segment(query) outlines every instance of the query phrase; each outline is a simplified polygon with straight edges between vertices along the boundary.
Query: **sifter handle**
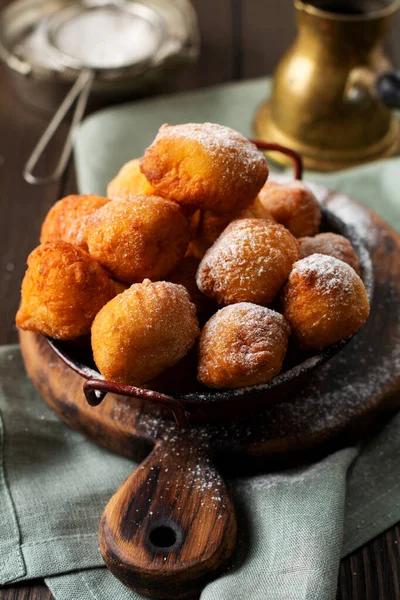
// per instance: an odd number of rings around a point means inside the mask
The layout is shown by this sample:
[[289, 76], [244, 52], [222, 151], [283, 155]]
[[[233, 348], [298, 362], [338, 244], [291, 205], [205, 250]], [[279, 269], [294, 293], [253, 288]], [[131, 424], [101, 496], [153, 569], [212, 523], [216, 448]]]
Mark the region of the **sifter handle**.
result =
[[[77, 127], [81, 121], [84, 114], [94, 77], [94, 71], [85, 68], [80, 74], [75, 83], [69, 91], [42, 135], [34, 149], [24, 168], [23, 173], [24, 178], [28, 183], [36, 185], [46, 185], [57, 181], [62, 175], [65, 169], [72, 150], [73, 140], [73, 136]], [[76, 100], [77, 101], [71, 125], [61, 153], [59, 161], [54, 171], [48, 175], [44, 176], [37, 176], [32, 173], [34, 169], [41, 157], [48, 144], [55, 134], [64, 118]]]

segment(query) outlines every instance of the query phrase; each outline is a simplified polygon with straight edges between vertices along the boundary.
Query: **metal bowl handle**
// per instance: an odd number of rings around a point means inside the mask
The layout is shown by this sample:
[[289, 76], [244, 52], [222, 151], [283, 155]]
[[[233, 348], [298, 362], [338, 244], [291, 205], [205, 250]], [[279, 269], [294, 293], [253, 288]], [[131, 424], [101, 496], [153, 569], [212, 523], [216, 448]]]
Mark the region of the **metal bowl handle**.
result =
[[276, 143], [260, 141], [261, 140], [249, 140], [256, 145], [258, 149], [262, 150], [273, 151], [279, 152], [288, 156], [292, 159], [294, 171], [295, 179], [302, 180], [303, 174], [303, 161], [301, 155], [297, 152], [290, 148], [281, 145]]
[[88, 403], [92, 406], [96, 406], [100, 404], [106, 395], [108, 393], [140, 399], [162, 407], [168, 409], [173, 415], [176, 422], [179, 427], [189, 427], [189, 414], [185, 409], [184, 405], [178, 400], [170, 396], [158, 392], [136, 387], [112, 382], [99, 379], [89, 379], [84, 383], [83, 390]]

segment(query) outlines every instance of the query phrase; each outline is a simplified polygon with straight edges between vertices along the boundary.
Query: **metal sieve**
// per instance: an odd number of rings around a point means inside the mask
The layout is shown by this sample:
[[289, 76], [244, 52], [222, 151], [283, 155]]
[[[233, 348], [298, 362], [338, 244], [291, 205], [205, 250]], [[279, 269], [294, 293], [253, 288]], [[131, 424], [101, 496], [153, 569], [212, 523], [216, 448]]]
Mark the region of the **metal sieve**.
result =
[[[116, 80], [130, 76], [135, 76], [154, 65], [158, 50], [167, 36], [163, 21], [155, 11], [144, 5], [135, 3], [122, 2], [102, 5], [87, 6], [76, 4], [70, 5], [50, 17], [46, 23], [47, 51], [48, 57], [66, 69], [71, 69], [78, 72], [78, 76], [74, 84], [67, 94], [38, 142], [26, 164], [23, 173], [25, 179], [31, 184], [46, 184], [56, 181], [62, 175], [71, 153], [74, 133], [83, 116], [93, 83], [95, 79]], [[35, 176], [33, 171], [48, 144], [66, 115], [76, 101], [76, 105], [68, 134], [55, 170], [47, 176]]]

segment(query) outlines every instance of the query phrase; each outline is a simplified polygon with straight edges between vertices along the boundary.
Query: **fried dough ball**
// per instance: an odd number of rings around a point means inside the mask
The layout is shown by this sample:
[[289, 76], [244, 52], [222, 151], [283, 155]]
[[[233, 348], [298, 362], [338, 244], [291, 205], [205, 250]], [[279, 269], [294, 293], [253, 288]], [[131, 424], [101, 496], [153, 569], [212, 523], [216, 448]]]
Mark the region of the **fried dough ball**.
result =
[[123, 198], [133, 195], [140, 195], [149, 196], [154, 195], [154, 189], [140, 170], [140, 159], [134, 159], [124, 164], [114, 179], [107, 185], [107, 196], [112, 199]]
[[105, 304], [115, 296], [114, 284], [99, 264], [82, 249], [66, 242], [60, 241], [44, 243], [32, 251], [28, 258], [28, 267], [22, 283], [22, 301], [16, 317], [16, 323], [19, 328], [43, 334], [58, 339], [72, 339], [88, 334], [95, 315]]
[[282, 315], [270, 309], [244, 302], [220, 309], [206, 324], [201, 333], [199, 351], [198, 378], [200, 382], [209, 387], [222, 388], [235, 388], [265, 383], [277, 374], [280, 370], [286, 353], [290, 329], [289, 325]]
[[348, 338], [358, 331], [369, 315], [369, 302], [363, 282], [353, 269], [346, 263], [330, 256], [319, 254], [314, 254], [296, 262], [291, 273], [287, 284], [284, 289], [282, 298], [283, 314], [289, 322], [295, 335], [303, 347], [321, 349]]
[[145, 277], [157, 280], [167, 276], [185, 255], [189, 241], [189, 225], [180, 207], [174, 202], [154, 196], [134, 196], [119, 200], [113, 200], [95, 213], [88, 221], [86, 229], [86, 237], [90, 254], [97, 260], [118, 280], [129, 283], [142, 281]]
[[300, 181], [294, 181], [289, 183], [281, 184], [274, 182], [267, 182], [259, 193], [259, 199], [263, 206], [274, 218], [277, 222], [282, 224], [296, 237], [313, 236], [318, 232], [321, 219], [321, 211], [319, 203], [313, 193]]
[[231, 213], [246, 207], [253, 202], [268, 176], [268, 168], [264, 157], [255, 146], [239, 133], [227, 127], [211, 123], [190, 123], [176, 126], [163, 125], [151, 146], [147, 149], [140, 163], [141, 170], [158, 194], [193, 209], [211, 210], [217, 213]]
[[322, 233], [312, 237], [304, 237], [299, 239], [301, 258], [317, 253], [332, 256], [348, 264], [360, 275], [360, 267], [358, 257], [353, 247], [348, 239], [340, 235], [332, 233]]
[[97, 210], [109, 202], [109, 199], [94, 195], [70, 195], [55, 203], [48, 213], [42, 225], [40, 240], [41, 243], [53, 241], [63, 241], [71, 243], [87, 250], [87, 244], [85, 240], [84, 235], [87, 219], [91, 215]]
[[193, 235], [193, 238], [189, 245], [189, 249], [190, 255], [201, 259], [209, 247], [214, 243], [231, 221], [244, 218], [257, 218], [267, 220], [271, 222], [276, 222], [273, 218], [264, 208], [257, 197], [256, 200], [248, 207], [239, 211], [233, 215], [223, 215], [209, 211], [200, 211]]
[[187, 290], [182, 286], [167, 282], [157, 282], [153, 283], [146, 279], [142, 283], [133, 285], [127, 290], [110, 301], [97, 315], [92, 326], [92, 346], [94, 361], [102, 374], [107, 380], [130, 385], [140, 385], [160, 375], [164, 370], [178, 362], [192, 347], [199, 332], [199, 328], [195, 312], [195, 307], [191, 302]]
[[194, 257], [190, 256], [185, 256], [179, 264], [168, 277], [168, 280], [176, 284], [180, 284], [186, 288], [190, 296], [192, 302], [196, 307], [198, 317], [210, 316], [211, 312], [215, 312], [216, 307], [210, 299], [198, 289], [196, 281], [196, 275], [200, 261]]
[[206, 253], [200, 264], [197, 274], [197, 284], [200, 290], [220, 304], [231, 304], [241, 302], [251, 302], [262, 305], [266, 305], [272, 301], [286, 281], [292, 268], [293, 263], [299, 258], [299, 250], [297, 241], [284, 226], [259, 219], [242, 219], [234, 221], [229, 225], [211, 248]]

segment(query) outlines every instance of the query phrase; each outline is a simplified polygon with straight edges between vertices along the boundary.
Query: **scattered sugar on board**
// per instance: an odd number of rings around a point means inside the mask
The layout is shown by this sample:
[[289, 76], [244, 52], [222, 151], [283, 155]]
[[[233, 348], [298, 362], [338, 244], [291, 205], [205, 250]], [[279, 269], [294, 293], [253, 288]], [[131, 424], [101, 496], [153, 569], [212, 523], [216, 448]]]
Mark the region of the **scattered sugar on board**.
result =
[[[173, 422], [163, 422], [162, 431], [159, 431], [160, 419], [150, 415], [142, 415], [141, 426], [145, 426], [146, 434], [155, 439], [161, 438], [165, 444], [154, 458], [163, 471], [168, 474], [170, 469], [167, 465], [173, 464], [174, 470], [174, 479], [165, 482], [165, 492], [175, 492], [175, 501], [179, 502], [180, 492], [193, 491], [197, 494], [207, 494], [207, 509], [212, 507], [216, 510], [224, 509], [223, 496], [223, 491], [225, 487], [223, 480], [214, 468], [208, 453], [198, 449], [202, 461], [190, 468], [185, 461], [180, 462], [179, 457], [187, 454], [187, 450], [182, 450], [182, 433]], [[199, 430], [190, 430], [187, 434], [193, 441], [193, 445], [198, 445], [200, 439], [204, 440], [204, 436], [198, 435]], [[151, 474], [147, 483], [151, 483]], [[145, 464], [138, 468], [145, 469]], [[179, 479], [179, 486], [174, 486]], [[205, 444], [205, 449], [209, 446]], [[180, 471], [181, 475], [177, 476]]]

